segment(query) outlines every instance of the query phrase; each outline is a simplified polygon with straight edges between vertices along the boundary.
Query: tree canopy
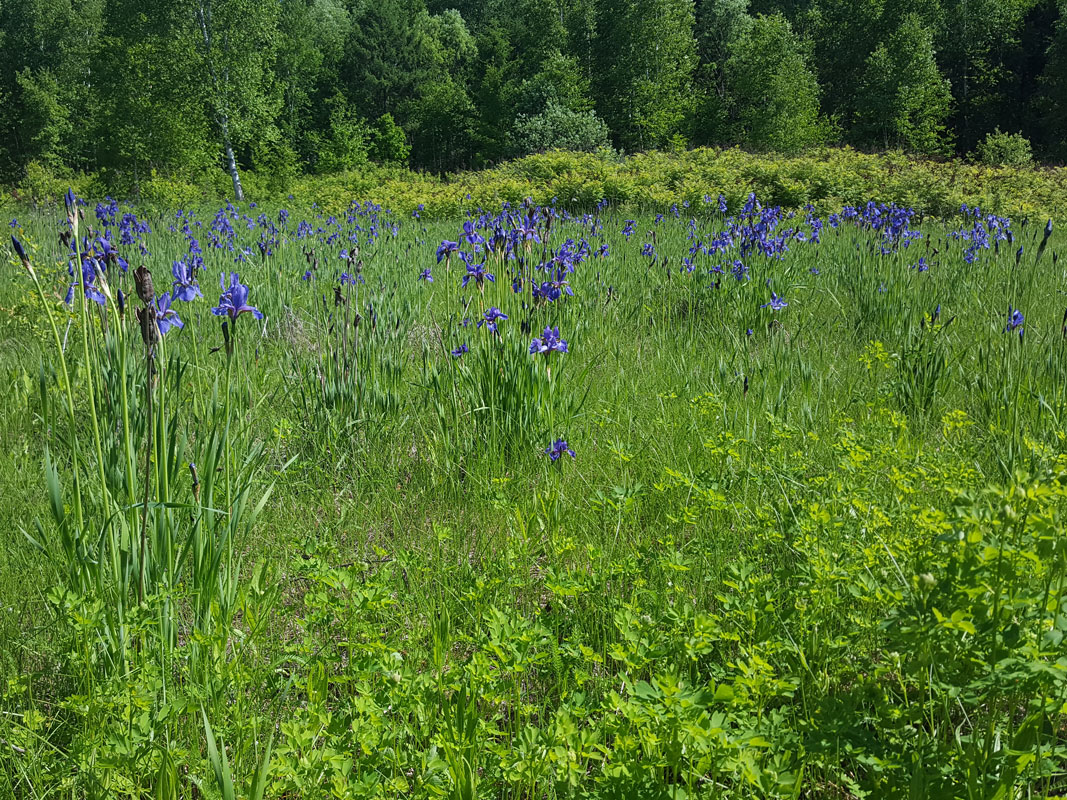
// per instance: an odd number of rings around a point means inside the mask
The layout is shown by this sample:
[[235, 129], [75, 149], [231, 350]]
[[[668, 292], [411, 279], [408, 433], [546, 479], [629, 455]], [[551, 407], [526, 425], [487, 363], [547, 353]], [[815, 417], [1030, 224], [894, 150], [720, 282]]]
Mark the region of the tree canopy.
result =
[[984, 144], [989, 136], [1012, 136], [1037, 159], [1056, 160], [1067, 154], [1067, 24], [1054, 0], [375, 0], [5, 0], [0, 6], [0, 181], [19, 182], [31, 169], [96, 171], [122, 191], [154, 173], [197, 174], [220, 168], [230, 171], [237, 192], [240, 173], [249, 169], [279, 177], [349, 170], [374, 160], [442, 172], [483, 165], [547, 148], [638, 150], [699, 144], [729, 145], [788, 152], [827, 142], [934, 155], [1000, 152]]

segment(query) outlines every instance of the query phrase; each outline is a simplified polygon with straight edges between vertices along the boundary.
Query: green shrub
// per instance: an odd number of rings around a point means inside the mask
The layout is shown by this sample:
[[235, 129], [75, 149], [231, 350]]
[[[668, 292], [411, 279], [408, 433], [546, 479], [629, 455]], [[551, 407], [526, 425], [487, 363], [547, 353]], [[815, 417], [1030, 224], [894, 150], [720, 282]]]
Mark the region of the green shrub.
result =
[[391, 114], [386, 113], [377, 119], [371, 127], [369, 155], [374, 162], [381, 164], [406, 164], [410, 153], [410, 148], [403, 130], [395, 121]]
[[519, 116], [512, 134], [513, 148], [519, 154], [543, 152], [554, 149], [576, 151], [593, 152], [609, 145], [609, 134], [607, 126], [593, 111], [581, 112], [570, 110], [555, 102], [550, 102], [541, 113], [534, 116]]
[[1002, 132], [997, 128], [987, 136], [977, 147], [976, 154], [979, 161], [984, 164], [992, 166], [1001, 166], [1020, 167], [1029, 166], [1033, 161], [1031, 144], [1027, 138], [1017, 133], [1013, 134]]
[[188, 208], [200, 202], [204, 195], [200, 187], [179, 178], [173, 177], [159, 176], [153, 172], [152, 176], [141, 185], [141, 200], [151, 206], [170, 209], [179, 208]]

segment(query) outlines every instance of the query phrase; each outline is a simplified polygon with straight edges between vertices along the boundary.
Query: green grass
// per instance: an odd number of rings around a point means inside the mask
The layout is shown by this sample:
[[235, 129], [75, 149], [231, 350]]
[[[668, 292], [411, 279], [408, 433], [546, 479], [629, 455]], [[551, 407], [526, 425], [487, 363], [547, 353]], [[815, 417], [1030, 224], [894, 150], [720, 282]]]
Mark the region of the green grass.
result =
[[[511, 262], [488, 261], [497, 280], [461, 291], [462, 262], [435, 263], [436, 245], [460, 237], [465, 216], [435, 223], [367, 210], [340, 224], [296, 210], [266, 257], [256, 245], [263, 229], [232, 221], [246, 263], [208, 245], [213, 209], [202, 211], [203, 299], [176, 305], [186, 328], [167, 333], [159, 350], [144, 567], [139, 555], [146, 439], [144, 344], [133, 318], [132, 278], [108, 273], [129, 299], [125, 322], [76, 296], [72, 313], [59, 303], [68, 283], [54, 215], [22, 214], [18, 231], [45, 289], [46, 308], [14, 255], [0, 278], [0, 361], [8, 398], [0, 434], [0, 669], [0, 794], [21, 797], [806, 797], [1060, 797], [1067, 789], [1067, 622], [1065, 285], [1058, 230], [1039, 256], [1041, 226], [1014, 224], [1014, 240], [963, 258], [972, 220], [923, 221], [923, 237], [883, 255], [880, 234], [847, 221], [823, 228], [820, 245], [792, 240], [782, 259], [746, 254], [747, 280], [731, 275], [737, 247], [682, 269], [695, 235], [707, 242], [726, 222], [696, 202], [678, 218], [640, 214], [629, 238], [624, 213], [556, 220], [523, 255], [534, 266], [569, 238], [589, 240], [592, 253], [568, 278], [575, 294], [541, 306], [511, 291]], [[146, 262], [160, 294], [187, 245], [172, 214], [149, 217], [148, 256], [120, 245], [131, 266]], [[240, 316], [229, 360], [215, 306], [219, 272], [236, 267], [266, 321]], [[546, 326], [558, 326], [570, 352], [533, 357], [527, 348]], [[71, 416], [46, 307], [63, 341], [75, 405]], [[44, 448], [54, 465], [64, 522], [49, 507]], [[507, 313], [497, 338], [474, 323], [491, 305]], [[576, 451], [553, 464], [543, 452], [560, 436]], [[1009, 305], [1025, 313], [1024, 337], [1006, 330]], [[338, 256], [359, 224], [359, 256]], [[337, 282], [361, 260], [364, 283]], [[296, 237], [299, 218], [325, 232]], [[802, 213], [777, 225], [811, 230]], [[771, 289], [789, 304], [772, 312]]]

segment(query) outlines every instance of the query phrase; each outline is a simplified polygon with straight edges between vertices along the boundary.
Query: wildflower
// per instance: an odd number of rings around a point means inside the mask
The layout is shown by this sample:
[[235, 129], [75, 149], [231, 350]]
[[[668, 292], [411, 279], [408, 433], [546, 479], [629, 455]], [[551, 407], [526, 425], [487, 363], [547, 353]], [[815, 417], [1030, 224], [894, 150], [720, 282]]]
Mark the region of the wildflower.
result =
[[203, 297], [199, 286], [193, 275], [193, 267], [181, 261], [174, 261], [172, 267], [172, 274], [174, 278], [174, 283], [172, 289], [174, 299], [189, 302], [198, 297]]
[[782, 298], [772, 291], [772, 298], [768, 303], [761, 305], [761, 308], [765, 308], [769, 307], [774, 312], [781, 310], [789, 305], [783, 298]]
[[564, 454], [568, 455], [572, 458], [576, 457], [574, 450], [570, 448], [566, 440], [560, 439], [556, 439], [552, 445], [544, 450], [545, 454], [549, 456], [552, 462], [558, 461]]
[[225, 273], [221, 279], [221, 286], [223, 290], [217, 307], [210, 309], [215, 316], [227, 316], [234, 322], [239, 315], [247, 312], [252, 314], [256, 319], [263, 319], [263, 314], [257, 309], [247, 304], [249, 288], [239, 282], [238, 273], [230, 273], [230, 284], [227, 287]]
[[306, 270], [302, 277], [302, 280], [307, 281], [311, 281], [313, 277], [313, 274], [311, 270]]
[[173, 328], [183, 329], [184, 324], [176, 312], [171, 307], [171, 302], [172, 298], [170, 293], [166, 292], [156, 300], [156, 319], [161, 337]]
[[[104, 295], [96, 286], [97, 271], [92, 260], [86, 258], [82, 265], [82, 284], [85, 297], [103, 306], [107, 303]], [[80, 285], [73, 281], [74, 275], [73, 261], [68, 266], [68, 273], [72, 279], [72, 283], [63, 302], [70, 306], [73, 302], [74, 288]]]
[[1013, 309], [1009, 304], [1008, 322], [1003, 332], [1015, 332], [1017, 329], [1022, 337], [1025, 318], [1023, 313], [1018, 309]]
[[451, 355], [455, 358], [458, 358], [465, 354], [469, 352], [469, 348], [467, 344], [463, 343], [457, 348], [451, 351]]
[[492, 333], [498, 333], [497, 323], [508, 319], [507, 315], [501, 312], [500, 308], [492, 307], [484, 313], [482, 319], [478, 321], [477, 325], [478, 329], [484, 326]]
[[476, 250], [478, 245], [485, 243], [485, 239], [481, 235], [477, 233], [472, 222], [468, 221], [463, 224], [465, 241], [475, 246]]
[[418, 275], [418, 280], [424, 280], [429, 283], [433, 283], [433, 279], [432, 275], [431, 270], [428, 266]]
[[561, 353], [569, 353], [568, 348], [567, 341], [559, 338], [559, 327], [554, 328], [546, 327], [543, 332], [542, 337], [533, 339], [529, 349], [530, 354], [543, 354], [547, 355], [554, 351]]
[[469, 256], [465, 253], [461, 252], [461, 258], [467, 266], [467, 273], [463, 276], [461, 284], [462, 288], [466, 288], [471, 280], [474, 280], [479, 289], [482, 289], [485, 281], [495, 282], [495, 276], [487, 271], [483, 262], [477, 264], [471, 263]]
[[437, 262], [439, 263], [444, 259], [450, 259], [453, 254], [459, 252], [459, 246], [457, 242], [443, 240], [436, 252], [437, 256]]
[[124, 272], [128, 270], [128, 262], [118, 254], [112, 245], [109, 239], [105, 236], [97, 239], [94, 248], [97, 253], [100, 260], [105, 264], [117, 264]]
[[515, 230], [518, 237], [521, 241], [525, 242], [528, 248], [531, 243], [541, 243], [537, 228], [535, 216], [532, 210], [527, 217], [521, 219], [520, 223], [516, 226]]
[[25, 267], [29, 267], [29, 259], [20, 241], [13, 235], [11, 237], [12, 244], [16, 254]]

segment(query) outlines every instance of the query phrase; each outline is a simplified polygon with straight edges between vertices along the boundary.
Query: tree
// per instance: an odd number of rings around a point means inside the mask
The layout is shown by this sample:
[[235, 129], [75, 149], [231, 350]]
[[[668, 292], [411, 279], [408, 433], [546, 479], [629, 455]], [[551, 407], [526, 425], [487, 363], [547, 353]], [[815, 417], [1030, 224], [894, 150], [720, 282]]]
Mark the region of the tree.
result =
[[350, 14], [339, 0], [282, 0], [280, 8], [279, 37], [275, 74], [284, 91], [278, 124], [285, 142], [299, 154], [305, 166], [311, 168], [320, 143], [321, 132], [330, 125], [332, 109], [329, 102], [340, 92], [351, 103], [340, 78], [340, 71], [351, 26]]
[[1044, 133], [1044, 143], [1048, 152], [1061, 159], [1067, 158], [1067, 18], [1061, 18], [1055, 28], [1055, 34], [1047, 53], [1047, 63], [1040, 80], [1041, 86], [1041, 93], [1036, 102]]
[[1000, 121], [1006, 127], [1016, 127], [1015, 118], [1025, 107], [1013, 90], [1013, 74], [1008, 65], [1020, 47], [1020, 36], [1027, 13], [1035, 4], [1035, 0], [942, 0], [945, 23], [939, 30], [936, 42], [943, 70], [953, 89], [955, 98], [953, 123], [960, 145], [967, 150], [972, 148]]
[[734, 42], [748, 31], [754, 21], [747, 12], [749, 0], [704, 0], [697, 5], [696, 28], [696, 39], [699, 61], [696, 73], [696, 101], [694, 140], [705, 145], [728, 139], [729, 133], [725, 128], [728, 98], [726, 63]]
[[819, 88], [803, 46], [787, 20], [780, 15], [758, 16], [748, 30], [731, 44], [726, 67], [726, 81], [729, 93], [731, 124], [735, 141], [757, 148], [788, 152], [800, 150], [827, 141], [830, 129], [819, 113]]
[[93, 59], [98, 50], [104, 22], [104, 0], [4, 0], [0, 5], [0, 30], [4, 39], [0, 54], [0, 145], [6, 153], [4, 171], [8, 177], [21, 178], [29, 161], [37, 161], [55, 167], [84, 167], [94, 164], [95, 130], [91, 123], [97, 100], [94, 89]]
[[199, 45], [202, 69], [206, 76], [208, 91], [207, 103], [219, 129], [227, 170], [231, 177], [236, 200], [242, 201], [243, 195], [234, 147], [248, 146], [267, 126], [273, 126], [280, 106], [281, 96], [272, 72], [277, 42], [278, 4], [272, 0], [193, 0], [192, 12], [200, 32]]
[[944, 154], [950, 150], [951, 139], [944, 123], [950, 114], [952, 98], [949, 83], [941, 75], [935, 60], [932, 34], [916, 15], [908, 15], [900, 27], [885, 43], [878, 46], [868, 59], [859, 86], [855, 133], [858, 139], [886, 148], [898, 148], [924, 154]]
[[341, 74], [349, 99], [364, 116], [373, 118], [390, 112], [403, 122], [404, 104], [415, 96], [417, 88], [429, 75], [415, 22], [424, 9], [418, 0], [376, 0], [365, 4], [360, 12], [353, 15], [351, 33], [346, 45]]
[[405, 164], [410, 156], [410, 147], [407, 142], [405, 132], [396, 123], [390, 114], [384, 114], [375, 121], [370, 130], [370, 157], [379, 164]]
[[519, 88], [516, 107], [519, 114], [534, 115], [546, 109], [550, 103], [573, 112], [584, 112], [593, 109], [593, 104], [590, 95], [590, 85], [580, 70], [577, 60], [557, 50], [549, 55], [545, 60], [540, 71], [523, 82]]
[[551, 101], [540, 114], [531, 117], [522, 115], [517, 119], [512, 137], [515, 155], [522, 155], [556, 149], [591, 152], [609, 145], [608, 128], [592, 111], [575, 111]]
[[138, 187], [140, 177], [149, 175], [152, 169], [199, 174], [211, 164], [218, 150], [202, 86], [188, 77], [198, 72], [197, 32], [189, 13], [174, 4], [136, 0], [111, 0], [107, 3], [104, 30], [93, 64], [95, 112], [88, 121], [95, 141], [94, 156], [97, 165], [108, 169], [112, 187], [123, 192]]
[[619, 2], [600, 0], [597, 7], [596, 76], [597, 109], [622, 146], [640, 149], [661, 146], [687, 130], [694, 97], [692, 79], [696, 64], [693, 0], [623, 0]]
[[408, 130], [413, 143], [413, 155], [417, 162], [439, 172], [470, 164], [475, 151], [478, 114], [468, 91], [470, 75], [477, 57], [477, 46], [461, 15], [454, 9], [435, 15], [423, 11], [415, 21], [414, 27], [420, 64], [426, 77], [416, 88], [415, 96], [407, 105]]

